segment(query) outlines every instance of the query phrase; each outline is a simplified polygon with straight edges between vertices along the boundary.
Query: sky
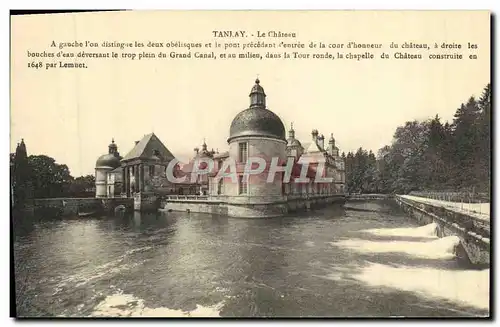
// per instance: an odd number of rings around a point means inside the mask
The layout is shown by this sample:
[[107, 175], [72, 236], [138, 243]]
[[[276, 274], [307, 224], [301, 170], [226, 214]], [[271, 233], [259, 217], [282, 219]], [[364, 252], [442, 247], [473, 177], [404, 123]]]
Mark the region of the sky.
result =
[[[185, 161], [205, 139], [209, 148], [226, 150], [230, 124], [235, 115], [249, 105], [249, 94], [257, 75], [265, 89], [268, 108], [280, 116], [288, 131], [292, 121], [298, 140], [310, 142], [312, 129], [318, 129], [327, 139], [332, 132], [341, 151], [353, 151], [360, 147], [374, 151], [391, 142], [394, 130], [408, 120], [432, 118], [437, 114], [450, 122], [457, 108], [472, 95], [479, 96], [490, 79], [489, 13], [485, 12], [364, 12], [358, 11], [316, 12], [156, 12], [140, 11], [133, 12], [87, 13], [12, 17], [11, 80], [11, 152], [23, 137], [29, 154], [45, 154], [68, 166], [73, 177], [93, 173], [96, 159], [107, 152], [108, 144], [114, 139], [122, 156], [131, 150], [135, 141], [153, 131], [174, 155]], [[279, 31], [296, 33], [298, 42], [323, 41], [327, 43], [398, 43], [409, 42], [479, 44], [477, 60], [333, 60], [236, 60], [154, 59], [140, 60], [118, 59], [95, 59], [87, 62], [88, 69], [36, 69], [28, 67], [27, 52], [55, 51], [49, 45], [53, 42], [91, 41], [100, 43], [104, 41], [142, 42], [155, 41], [212, 42], [212, 30]], [[461, 50], [465, 57], [473, 50]], [[268, 50], [253, 50], [264, 54]]]

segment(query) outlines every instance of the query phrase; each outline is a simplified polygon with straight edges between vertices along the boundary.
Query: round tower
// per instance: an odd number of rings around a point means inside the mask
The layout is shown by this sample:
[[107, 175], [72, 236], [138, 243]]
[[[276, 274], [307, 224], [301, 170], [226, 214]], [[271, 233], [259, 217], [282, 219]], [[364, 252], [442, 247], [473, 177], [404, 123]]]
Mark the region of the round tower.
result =
[[107, 178], [108, 172], [112, 171], [120, 166], [120, 158], [119, 154], [117, 150], [117, 146], [113, 139], [111, 143], [108, 147], [108, 153], [101, 156], [97, 159], [95, 169], [96, 173], [95, 176], [96, 198], [103, 198], [107, 197]]
[[[287, 157], [286, 150], [287, 144], [285, 128], [280, 118], [266, 107], [266, 95], [264, 89], [260, 84], [260, 80], [256, 79], [255, 83], [250, 92], [250, 106], [236, 115], [231, 124], [228, 141], [230, 158], [236, 162], [236, 169], [238, 173], [238, 183], [228, 182], [225, 186], [225, 195], [234, 196], [231, 201], [252, 203], [267, 202], [282, 199], [282, 177], [279, 173], [275, 175], [273, 182], [267, 183], [268, 171], [273, 157], [281, 163], [286, 161]], [[249, 158], [262, 157], [268, 165], [261, 175], [250, 175], [248, 181], [244, 180], [244, 170]]]

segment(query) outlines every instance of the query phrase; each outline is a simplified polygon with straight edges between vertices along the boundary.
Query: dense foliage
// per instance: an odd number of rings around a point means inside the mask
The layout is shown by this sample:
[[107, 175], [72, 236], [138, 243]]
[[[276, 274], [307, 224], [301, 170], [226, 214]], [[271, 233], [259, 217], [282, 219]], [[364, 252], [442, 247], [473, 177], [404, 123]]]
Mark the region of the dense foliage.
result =
[[397, 128], [391, 145], [385, 146], [375, 154], [360, 148], [354, 153], [350, 152], [345, 156], [347, 189], [351, 193], [408, 193], [412, 191], [428, 190], [443, 191], [489, 192], [490, 188], [490, 165], [491, 87], [488, 83], [478, 101], [473, 96], [457, 109], [452, 123], [443, 123], [438, 115], [426, 121], [410, 121]]
[[11, 181], [13, 188], [14, 203], [22, 203], [25, 198], [81, 197], [94, 196], [95, 180], [94, 176], [90, 175], [74, 178], [66, 165], [57, 163], [54, 158], [44, 155], [33, 155], [24, 158], [21, 156], [16, 159], [16, 154], [11, 154], [10, 158], [11, 164]]

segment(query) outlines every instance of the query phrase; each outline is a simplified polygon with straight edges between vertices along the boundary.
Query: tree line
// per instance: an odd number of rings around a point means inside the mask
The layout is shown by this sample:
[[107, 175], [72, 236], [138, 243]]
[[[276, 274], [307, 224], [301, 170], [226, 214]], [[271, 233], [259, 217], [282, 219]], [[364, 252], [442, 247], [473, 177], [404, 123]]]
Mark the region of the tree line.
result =
[[[439, 116], [423, 121], [409, 121], [396, 129], [391, 144], [379, 149], [377, 154], [359, 147], [358, 151], [341, 154], [345, 160], [347, 192], [352, 193], [392, 193], [405, 194], [414, 191], [490, 192], [490, 170], [491, 154], [490, 150], [491, 110], [491, 85], [487, 84], [478, 100], [472, 97], [457, 109], [452, 122], [442, 122]], [[66, 165], [56, 163], [55, 159], [45, 155], [27, 155], [24, 140], [15, 152], [10, 155], [11, 169], [11, 182], [14, 201], [22, 201], [27, 198], [76, 197], [90, 197], [95, 195], [95, 177], [90, 175], [74, 178]]]
[[391, 193], [406, 194], [413, 191], [437, 191], [490, 192], [491, 146], [490, 142], [491, 118], [491, 87], [489, 83], [483, 90], [478, 100], [472, 96], [457, 109], [452, 122], [442, 122], [439, 116], [423, 121], [409, 121], [397, 128], [391, 144], [383, 147], [375, 154], [371, 151], [360, 148], [355, 152], [344, 154], [346, 170], [346, 181], [348, 193]]
[[27, 199], [38, 198], [73, 197], [91, 197], [95, 195], [95, 177], [91, 175], [76, 177], [71, 176], [69, 169], [66, 164], [58, 164], [55, 159], [45, 155], [22, 155], [26, 152], [18, 152], [10, 154], [11, 183], [13, 190], [14, 202], [20, 203]]

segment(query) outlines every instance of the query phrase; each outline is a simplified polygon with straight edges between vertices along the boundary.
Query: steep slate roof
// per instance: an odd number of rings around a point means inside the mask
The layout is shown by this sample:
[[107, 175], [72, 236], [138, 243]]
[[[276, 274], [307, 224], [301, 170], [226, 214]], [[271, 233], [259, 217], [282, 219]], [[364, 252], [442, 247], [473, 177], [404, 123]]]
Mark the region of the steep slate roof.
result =
[[134, 147], [129, 153], [123, 157], [122, 161], [126, 161], [134, 159], [151, 159], [154, 155], [154, 150], [158, 150], [161, 158], [165, 161], [169, 161], [175, 158], [174, 156], [165, 146], [153, 132], [144, 136]]
[[311, 142], [307, 148], [304, 148], [307, 150], [304, 152], [310, 153], [319, 152], [323, 152], [323, 150], [318, 146], [316, 142]]

